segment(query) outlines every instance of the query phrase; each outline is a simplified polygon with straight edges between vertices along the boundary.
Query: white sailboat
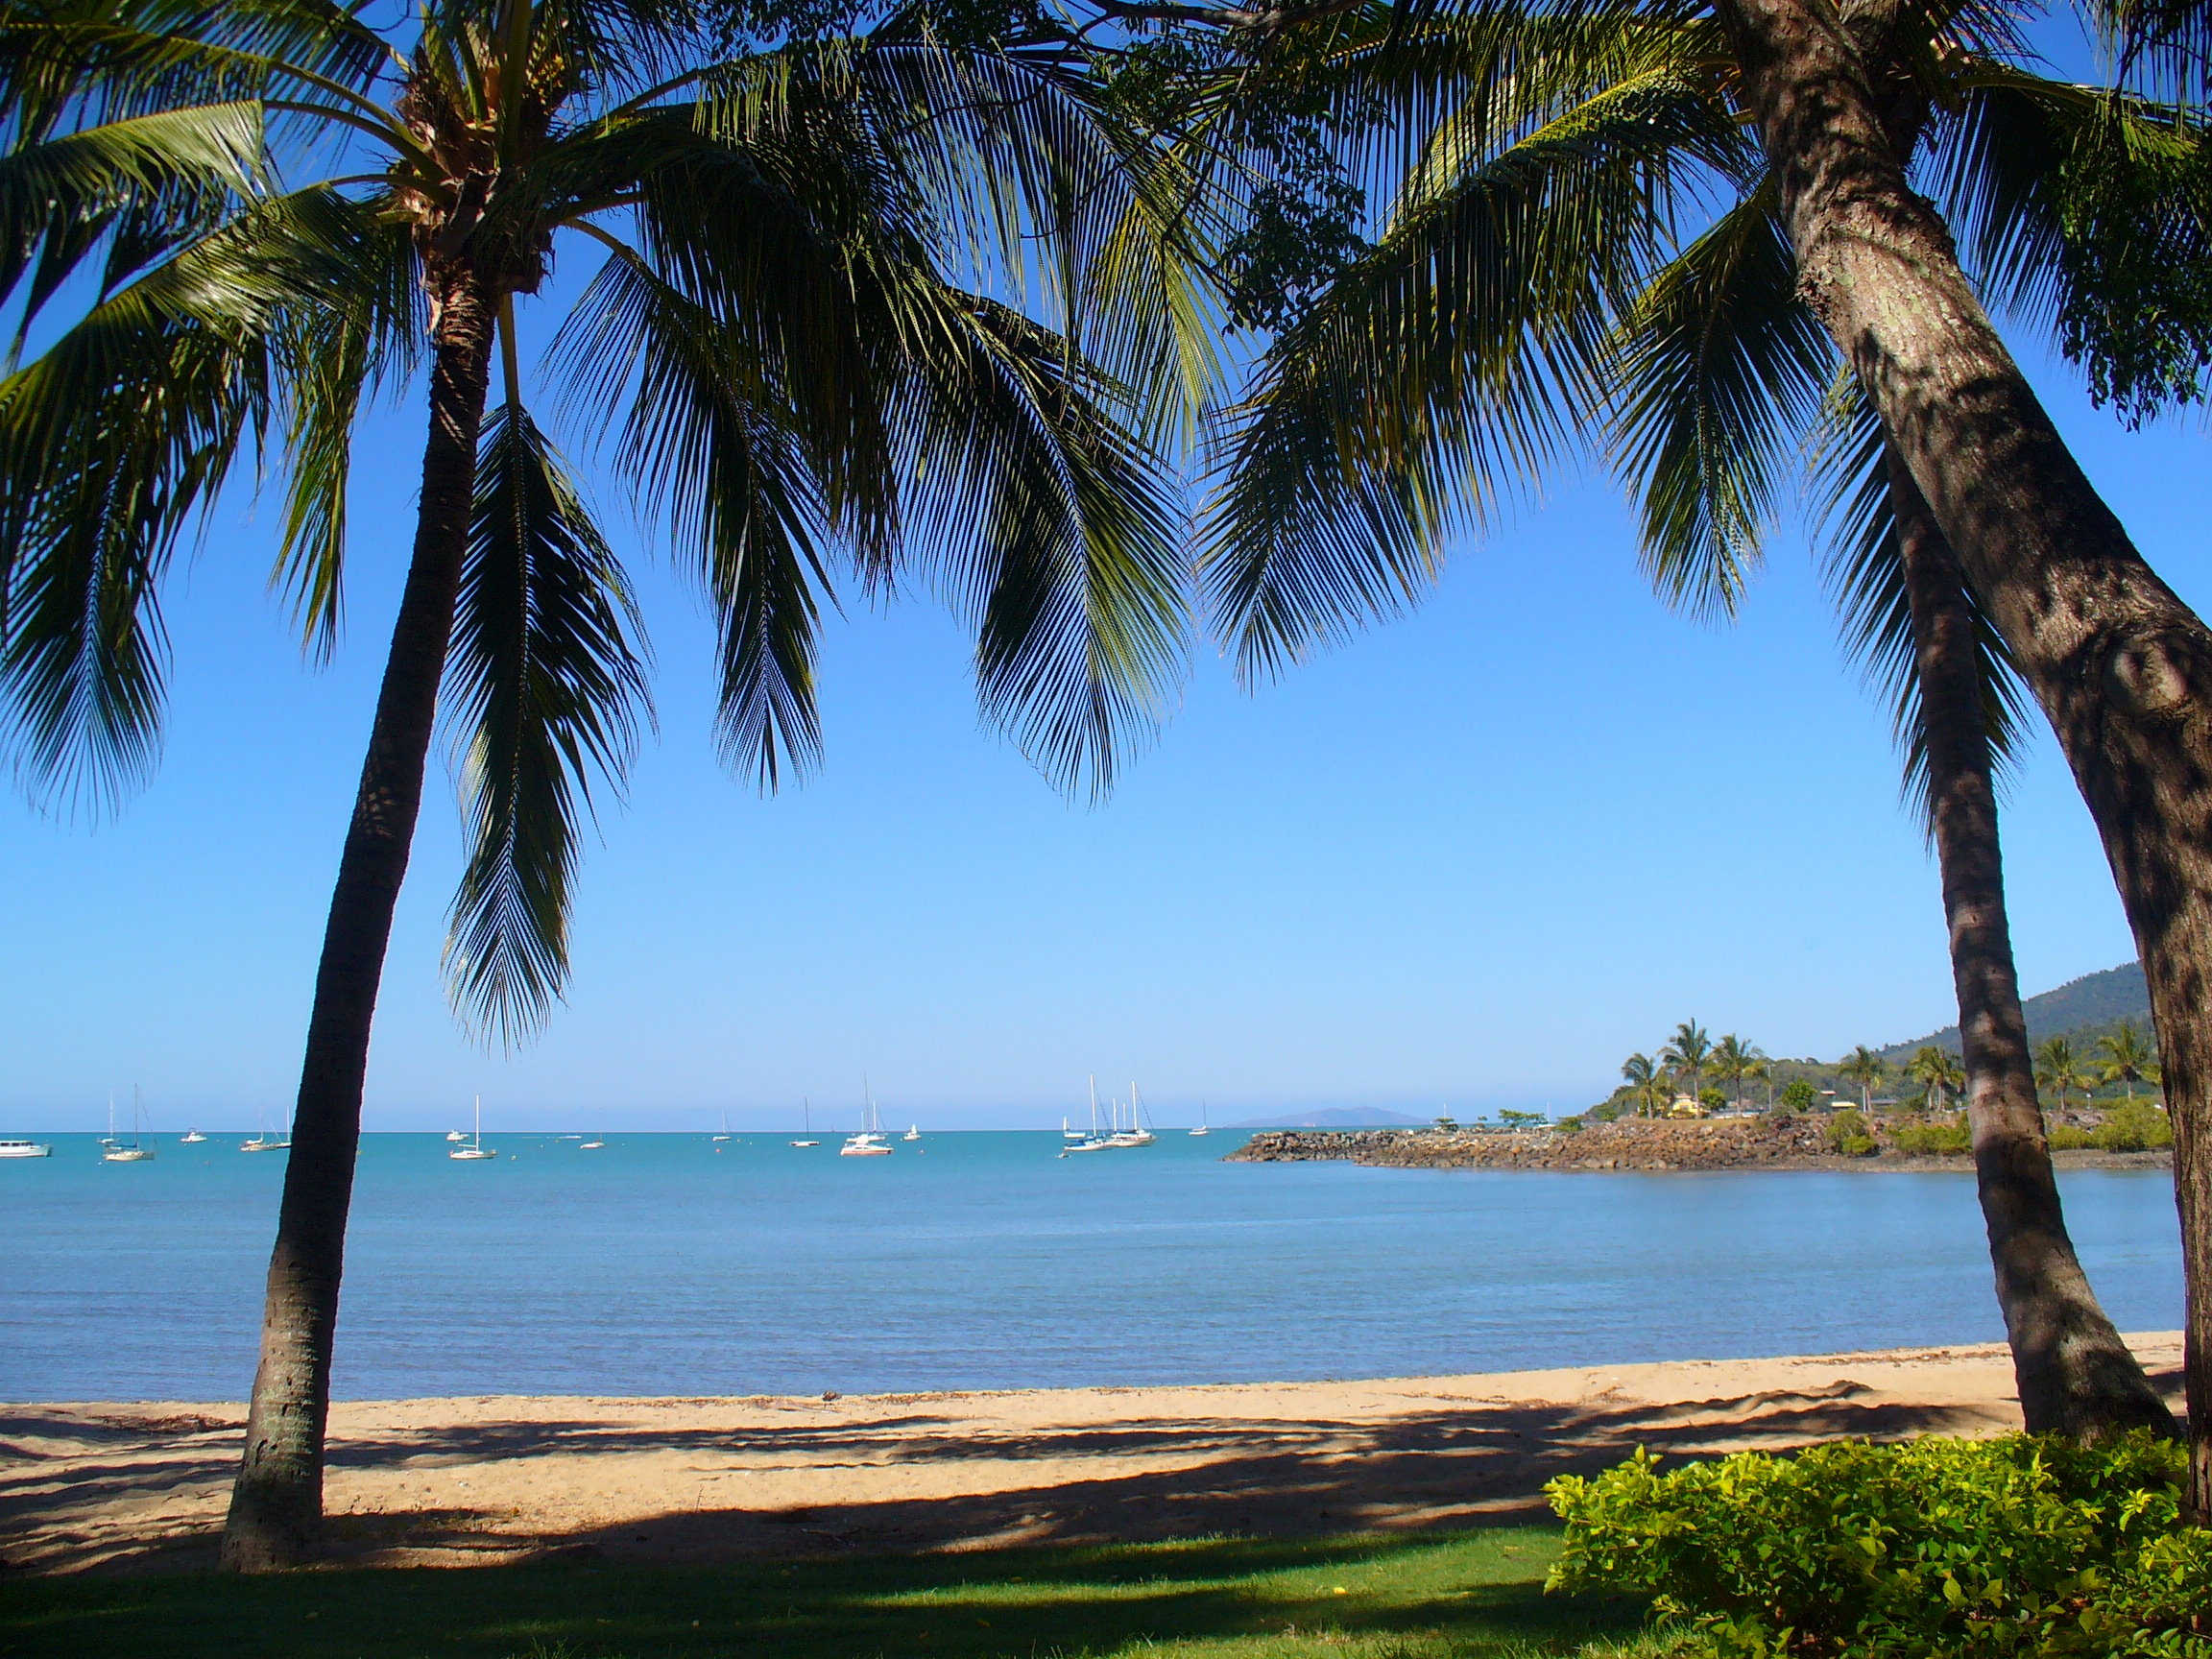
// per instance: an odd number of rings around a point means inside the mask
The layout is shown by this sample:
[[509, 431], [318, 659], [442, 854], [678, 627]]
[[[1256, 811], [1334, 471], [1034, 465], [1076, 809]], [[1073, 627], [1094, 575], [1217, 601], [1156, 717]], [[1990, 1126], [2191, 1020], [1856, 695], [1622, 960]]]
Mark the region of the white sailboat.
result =
[[810, 1116], [810, 1100], [803, 1096], [803, 1122], [806, 1138], [791, 1141], [790, 1145], [803, 1148], [818, 1146], [821, 1142], [818, 1139], [811, 1138]]
[[448, 1153], [449, 1159], [459, 1161], [472, 1161], [496, 1159], [496, 1150], [483, 1147], [481, 1142], [481, 1099], [480, 1094], [475, 1097], [474, 1112], [474, 1134], [469, 1144], [454, 1147]]
[[156, 1155], [154, 1148], [142, 1143], [141, 1132], [144, 1115], [141, 1095], [134, 1085], [132, 1131], [128, 1141], [117, 1138], [115, 1131], [113, 1097], [110, 1094], [108, 1134], [104, 1142], [103, 1161], [122, 1163], [152, 1161]]
[[720, 1113], [720, 1132], [710, 1138], [713, 1142], [724, 1142], [732, 1139], [728, 1126], [727, 1118], [727, 1111], [725, 1107]]
[[1190, 1130], [1189, 1134], [1193, 1137], [1202, 1137], [1210, 1134], [1210, 1125], [1208, 1121], [1206, 1104], [1202, 1098], [1201, 1107], [1201, 1125]]
[[[1087, 1135], [1068, 1142], [1064, 1146], [1062, 1155], [1092, 1152], [1106, 1149], [1111, 1145], [1110, 1140], [1099, 1133], [1098, 1109], [1095, 1091], [1094, 1073], [1089, 1083], [1091, 1124]], [[1064, 1137], [1066, 1132], [1064, 1118]]]
[[274, 1136], [268, 1127], [265, 1115], [257, 1112], [257, 1130], [254, 1137], [240, 1143], [239, 1150], [243, 1152], [259, 1152], [278, 1150], [288, 1151], [291, 1143], [289, 1133]]
[[864, 1078], [864, 1127], [849, 1138], [840, 1149], [840, 1157], [884, 1157], [892, 1155], [893, 1149], [886, 1135], [881, 1130], [878, 1114]]
[[1108, 1145], [1118, 1149], [1125, 1149], [1146, 1146], [1154, 1143], [1156, 1137], [1142, 1125], [1141, 1118], [1141, 1100], [1136, 1084], [1133, 1080], [1131, 1100], [1128, 1107], [1126, 1127], [1120, 1124], [1117, 1108], [1115, 1132], [1108, 1138]]

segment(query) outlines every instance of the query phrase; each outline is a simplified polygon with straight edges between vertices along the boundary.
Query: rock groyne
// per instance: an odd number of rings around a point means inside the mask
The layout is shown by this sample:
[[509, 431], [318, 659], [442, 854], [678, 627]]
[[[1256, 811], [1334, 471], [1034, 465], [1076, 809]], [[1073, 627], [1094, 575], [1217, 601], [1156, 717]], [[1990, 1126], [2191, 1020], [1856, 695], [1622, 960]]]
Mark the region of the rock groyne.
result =
[[[1828, 1119], [1812, 1116], [1792, 1118], [1734, 1118], [1699, 1120], [1625, 1119], [1588, 1123], [1580, 1131], [1455, 1129], [1278, 1130], [1258, 1132], [1227, 1161], [1262, 1162], [1343, 1161], [1376, 1166], [1565, 1171], [1667, 1171], [1784, 1168], [1864, 1171], [1972, 1171], [1971, 1157], [1907, 1155], [1888, 1142], [1887, 1125], [1876, 1123], [1877, 1153], [1862, 1156], [1840, 1156], [1830, 1144]], [[2058, 1167], [2135, 1168], [2171, 1166], [2170, 1152], [2064, 1151], [2053, 1155]]]

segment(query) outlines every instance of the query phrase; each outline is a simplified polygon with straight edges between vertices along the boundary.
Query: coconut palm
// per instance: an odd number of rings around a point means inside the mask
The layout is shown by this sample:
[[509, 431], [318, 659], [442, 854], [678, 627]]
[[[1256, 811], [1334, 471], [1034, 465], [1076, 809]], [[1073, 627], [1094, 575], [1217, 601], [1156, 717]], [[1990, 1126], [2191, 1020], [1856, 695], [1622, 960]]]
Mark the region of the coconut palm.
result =
[[2123, 1023], [2117, 1031], [2100, 1037], [2096, 1046], [2101, 1057], [2096, 1064], [2099, 1077], [2107, 1085], [2117, 1082], [2128, 1085], [2128, 1098], [2132, 1101], [2134, 1084], [2138, 1082], [2159, 1082], [2161, 1074], [2155, 1049], [2132, 1022]]
[[1678, 1093], [1695, 1100], [1713, 1063], [1714, 1048], [1706, 1030], [1694, 1021], [1685, 1021], [1677, 1025], [1675, 1032], [1661, 1051], [1660, 1060], [1672, 1071]]
[[[159, 587], [180, 533], [212, 503], [241, 452], [283, 458], [283, 582], [317, 650], [332, 646], [342, 612], [349, 440], [363, 404], [426, 372], [429, 425], [411, 558], [324, 941], [226, 1561], [249, 1569], [295, 1561], [314, 1547], [342, 1256], [372, 1020], [436, 720], [454, 728], [469, 842], [445, 956], [454, 1001], [499, 1038], [527, 1036], [564, 986], [578, 819], [593, 779], [617, 786], [646, 708], [641, 647], [627, 580], [526, 394], [515, 320], [560, 254], [600, 262], [558, 327], [548, 406], [594, 440], [698, 579], [719, 626], [719, 739], [729, 764], [769, 785], [814, 760], [817, 613], [843, 575], [882, 590], [914, 565], [969, 610], [982, 703], [1056, 779], [1104, 783], [1122, 739], [1150, 719], [1180, 649], [1175, 506], [1145, 433], [1172, 409], [1193, 312], [1134, 152], [1055, 66], [944, 41], [914, 12], [861, 37], [731, 43], [713, 12], [660, 0], [434, 0], [383, 32], [329, 0], [254, 0], [182, 10], [147, 0], [32, 0], [0, 14], [0, 290], [33, 313], [60, 292], [89, 292], [84, 312], [0, 385], [0, 670], [25, 771], [50, 787], [111, 800], [150, 763], [160, 709]], [[1027, 282], [1044, 284], [1032, 312], [1005, 302]]]
[[[1377, 243], [1273, 349], [1231, 429], [1209, 561], [1219, 611], [1247, 673], [1262, 672], [1421, 596], [1456, 527], [1479, 526], [1575, 436], [1608, 446], [1642, 501], [1646, 567], [1662, 594], [1694, 610], [1731, 611], [1809, 431], [1825, 430], [1832, 499], [1848, 504], [1834, 564], [1848, 633], [1893, 696], [1910, 779], [1941, 856], [1984, 1211], [2029, 1422], [2080, 1435], [2172, 1420], [2092, 1294], [2067, 1236], [2041, 1130], [2003, 904], [1993, 776], [2016, 735], [2021, 701], [1995, 612], [1982, 606], [1873, 402], [1842, 379], [1818, 322], [1803, 304], [1778, 182], [1741, 135], [1730, 42], [1702, 16], [1650, 18], [1634, 5], [1546, 15], [1485, 4], [1386, 50], [1352, 43], [1341, 54], [1362, 93], [1402, 111], [1422, 141]], [[2082, 163], [2188, 150], [2189, 127], [2137, 103], [2036, 80], [2008, 46], [2003, 22], [1909, 13], [1883, 84], [1907, 119], [1892, 142], [1932, 156], [1924, 184], [1950, 208], [1993, 291], [2069, 316], [2095, 305], [2070, 263], [2057, 181]], [[1667, 208], [1692, 180], [1719, 193], [1722, 210], [1680, 213], [1705, 229], [1684, 247]], [[2211, 1262], [2193, 1306], [2212, 1324]]]
[[1640, 1116], [1655, 1117], [1658, 1104], [1666, 1092], [1666, 1073], [1661, 1064], [1645, 1053], [1637, 1052], [1628, 1057], [1620, 1070], [1638, 1103]]
[[1924, 1105], [1931, 1110], [1936, 1109], [1950, 1095], [1954, 1095], [1963, 1090], [1966, 1078], [1965, 1070], [1958, 1057], [1939, 1046], [1924, 1045], [1917, 1049], [1905, 1068], [1906, 1076], [1922, 1086]]
[[2088, 1071], [2069, 1041], [2062, 1036], [2053, 1036], [2036, 1047], [2034, 1057], [2036, 1080], [2042, 1086], [2057, 1094], [2059, 1109], [2064, 1110], [2068, 1103], [2068, 1092], [2077, 1088], [2085, 1092], [2091, 1086]]
[[1870, 1089], [1885, 1079], [1888, 1071], [1887, 1063], [1877, 1052], [1861, 1044], [1837, 1066], [1839, 1077], [1862, 1087], [1862, 1110], [1871, 1115]]
[[1712, 1073], [1730, 1082], [1732, 1103], [1740, 1110], [1742, 1086], [1746, 1078], [1763, 1074], [1767, 1059], [1756, 1046], [1747, 1044], [1734, 1033], [1723, 1035], [1714, 1046], [1709, 1064]]

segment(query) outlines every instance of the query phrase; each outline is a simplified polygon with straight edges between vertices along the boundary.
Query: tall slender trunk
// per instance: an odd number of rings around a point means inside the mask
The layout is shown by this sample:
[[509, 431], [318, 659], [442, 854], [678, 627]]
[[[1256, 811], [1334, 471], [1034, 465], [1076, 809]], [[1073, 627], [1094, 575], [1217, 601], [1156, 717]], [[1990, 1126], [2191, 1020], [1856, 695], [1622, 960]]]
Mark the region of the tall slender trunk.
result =
[[1717, 0], [1746, 95], [1778, 180], [1804, 296], [1866, 388], [1975, 590], [2001, 630], [2053, 727], [2099, 830], [2144, 963], [2169, 1080], [2187, 1306], [2184, 1368], [2192, 1429], [2191, 1518], [2212, 1520], [2212, 633], [2148, 566], [2071, 455], [1981, 307], [1938, 214], [1911, 190], [1888, 145], [1869, 80], [1838, 15], [1819, 0]]
[[221, 1551], [225, 1567], [247, 1572], [277, 1570], [308, 1559], [320, 1542], [325, 1445], [343, 1259], [371, 1032], [395, 908], [407, 868], [469, 532], [478, 433], [487, 389], [494, 307], [490, 294], [467, 273], [432, 274], [436, 308], [430, 421], [414, 548], [325, 929], [274, 1250], [268, 1273], [262, 1335], [242, 1461], [235, 1480]]
[[2009, 939], [1991, 757], [1974, 639], [1975, 624], [1960, 567], [1894, 445], [1887, 450], [1890, 497], [1911, 621], [1929, 784], [1930, 819], [1940, 868], [1963, 1055], [1978, 1187], [2027, 1430], [2088, 1440], [2139, 1426], [2172, 1435], [2174, 1419], [2099, 1304], [2068, 1236], [2044, 1130]]

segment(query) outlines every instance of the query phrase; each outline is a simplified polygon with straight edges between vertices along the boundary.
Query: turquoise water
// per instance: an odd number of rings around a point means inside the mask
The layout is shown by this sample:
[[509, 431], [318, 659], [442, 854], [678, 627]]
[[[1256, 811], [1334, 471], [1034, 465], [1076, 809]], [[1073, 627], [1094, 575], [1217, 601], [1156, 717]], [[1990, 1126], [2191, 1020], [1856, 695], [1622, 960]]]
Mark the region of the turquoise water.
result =
[[[1376, 1377], [1697, 1357], [1721, 1358], [2000, 1338], [1970, 1175], [1781, 1173], [1546, 1175], [1219, 1163], [1240, 1137], [1165, 1135], [1154, 1148], [1057, 1159], [1057, 1134], [932, 1134], [885, 1160], [839, 1159], [836, 1135], [804, 1152], [782, 1136], [619, 1135], [595, 1153], [551, 1136], [493, 1135], [497, 1162], [453, 1163], [435, 1135], [370, 1135], [359, 1166], [336, 1382], [348, 1398], [499, 1392], [724, 1395]], [[163, 1137], [153, 1164], [105, 1165], [91, 1137], [58, 1137], [48, 1160], [0, 1163], [0, 1399], [235, 1399], [249, 1384], [282, 1159], [237, 1154], [235, 1133], [191, 1148]], [[2105, 1305], [2125, 1329], [2176, 1328], [2181, 1292], [2171, 1180], [2162, 1172], [2077, 1172], [2062, 1182], [2073, 1229]]]

